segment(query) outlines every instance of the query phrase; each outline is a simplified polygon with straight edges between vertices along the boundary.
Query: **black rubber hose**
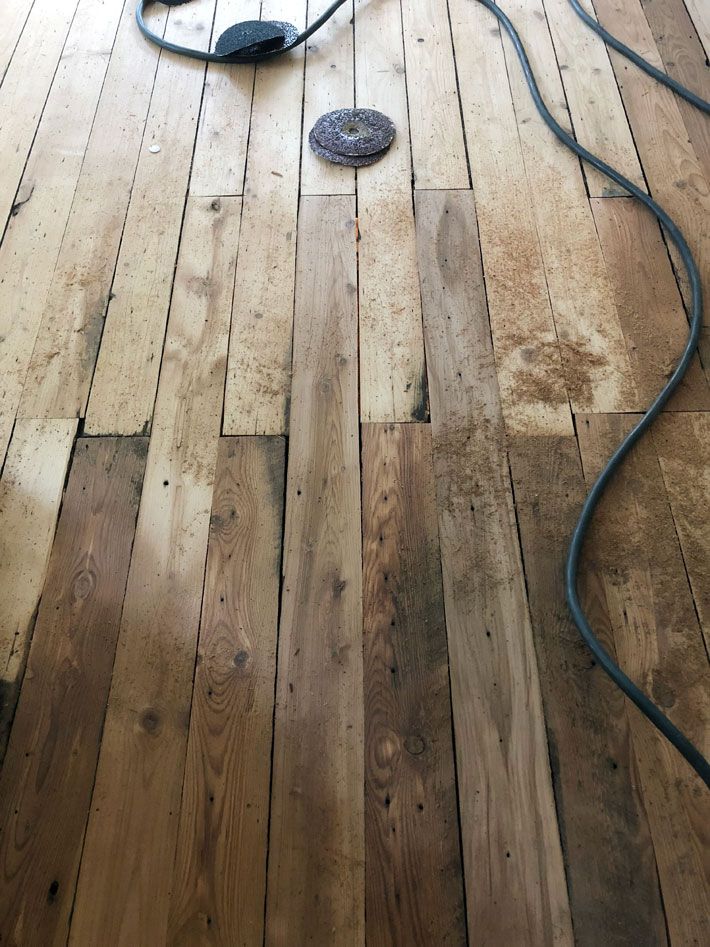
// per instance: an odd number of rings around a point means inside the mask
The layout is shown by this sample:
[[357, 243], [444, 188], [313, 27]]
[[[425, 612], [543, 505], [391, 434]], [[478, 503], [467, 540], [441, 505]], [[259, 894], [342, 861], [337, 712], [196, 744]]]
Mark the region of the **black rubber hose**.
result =
[[578, 0], [568, 0], [579, 17], [609, 45], [632, 62], [639, 68], [660, 83], [670, 88], [677, 94], [705, 113], [710, 114], [710, 103], [699, 96], [653, 65], [602, 27], [597, 20], [593, 17], [583, 8]]
[[687, 272], [692, 294], [690, 329], [684, 350], [672, 374], [642, 418], [620, 444], [596, 480], [585, 500], [571, 539], [565, 570], [565, 586], [568, 605], [573, 618], [585, 642], [603, 669], [615, 683], [686, 759], [706, 785], [710, 787], [710, 764], [692, 743], [617, 665], [598, 640], [587, 619], [579, 599], [577, 584], [580, 555], [593, 514], [608, 484], [634, 446], [649, 428], [682, 380], [696, 351], [702, 326], [703, 310], [701, 283], [696, 263], [681, 231], [660, 205], [615, 169], [583, 147], [560, 126], [543, 101], [523, 45], [513, 25], [504, 12], [491, 0], [477, 0], [495, 16], [510, 37], [522, 67], [526, 81], [537, 110], [547, 125], [562, 143], [589, 164], [620, 185], [641, 202], [655, 215], [677, 247]]
[[145, 8], [156, 0], [139, 0], [136, 10], [136, 21], [140, 31], [147, 39], [162, 48], [176, 54], [207, 62], [244, 64], [258, 62], [273, 58], [293, 49], [306, 42], [308, 38], [321, 28], [347, 0], [336, 0], [306, 29], [300, 33], [296, 39], [287, 46], [253, 55], [243, 55], [235, 54], [226, 56], [211, 52], [194, 49], [170, 42], [152, 31], [145, 22], [144, 16]]

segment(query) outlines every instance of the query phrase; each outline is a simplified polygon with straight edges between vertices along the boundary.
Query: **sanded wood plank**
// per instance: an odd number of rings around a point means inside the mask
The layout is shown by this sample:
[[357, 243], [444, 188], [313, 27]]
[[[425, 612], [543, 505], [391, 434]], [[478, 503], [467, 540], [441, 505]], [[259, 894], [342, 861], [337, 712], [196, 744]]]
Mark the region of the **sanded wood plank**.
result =
[[710, 414], [695, 412], [662, 419], [654, 426], [653, 435], [689, 580], [705, 641], [706, 647], [710, 653], [710, 532], [707, 521], [707, 512], [710, 508]]
[[[666, 71], [674, 78], [706, 100], [710, 100], [710, 72], [706, 56], [688, 14], [684, 0], [645, 0], [643, 8]], [[701, 164], [706, 181], [710, 181], [710, 125], [706, 115], [678, 96], [677, 103], [694, 150]]]
[[[546, 279], [561, 351], [567, 391], [574, 411], [626, 411], [640, 408], [613, 290], [606, 268], [578, 159], [554, 138], [535, 108], [511, 43], [506, 37], [504, 47], [527, 177], [533, 197], [533, 209], [542, 252]], [[564, 93], [541, 0], [507, 0], [505, 6], [522, 38], [543, 96], [549, 102], [564, 102]], [[569, 119], [566, 114], [562, 122], [568, 125]]]
[[[190, 193], [197, 195], [241, 195], [243, 190], [251, 112], [255, 67], [247, 64], [240, 65], [211, 63], [207, 69], [190, 182]], [[212, 46], [224, 31], [236, 22], [258, 19], [262, 0], [219, 0], [216, 7]]]
[[[508, 445], [536, 650], [538, 658], [558, 816], [569, 882], [569, 890], [575, 937], [579, 944], [604, 944], [626, 947], [631, 944], [662, 945], [667, 943], [664, 915], [648, 821], [636, 784], [636, 771], [623, 697], [591, 656], [573, 624], [565, 600], [563, 577], [567, 545], [586, 491], [575, 437], [514, 437]], [[615, 651], [603, 586], [584, 564], [584, 601], [594, 628], [612, 655]]]
[[[154, 50], [136, 31], [132, 14], [127, 10], [111, 59], [66, 226], [52, 228], [52, 240], [62, 240], [59, 253], [47, 251], [47, 269], [30, 275], [31, 282], [38, 281], [38, 294], [29, 301], [33, 317], [42, 323], [22, 345], [15, 384], [24, 385], [20, 414], [43, 416], [53, 402], [53, 392], [71, 379], [70, 365], [79, 360], [72, 372], [83, 375], [99, 341], [118, 249], [148, 110], [158, 59]], [[160, 34], [165, 17], [163, 12], [156, 28]], [[48, 289], [44, 280], [52, 278]]]
[[489, 11], [466, 0], [451, 0], [450, 7], [465, 126], [475, 193], [489, 309], [504, 419], [511, 433], [572, 434], [572, 419], [563, 378], [562, 363], [549, 299], [542, 257], [499, 31]]
[[[242, 247], [238, 261], [233, 305], [224, 417], [224, 434], [284, 434], [288, 428], [295, 266], [304, 71], [303, 47], [292, 54], [257, 66], [242, 221]], [[288, 20], [301, 29], [305, 22], [306, 0], [297, 0], [296, 5], [285, 0], [263, 0], [262, 19]]]
[[[45, 107], [16, 199], [14, 211], [0, 247], [0, 379], [0, 463], [4, 456], [20, 400], [22, 389], [84, 158], [89, 136], [108, 67], [115, 73], [116, 63], [109, 67], [109, 57], [114, 43], [113, 58], [120, 60], [126, 45], [135, 42], [134, 3], [127, 0], [121, 13], [121, 4], [112, 1], [92, 4], [82, 14], [81, 27], [71, 32]], [[133, 58], [132, 69], [140, 69], [140, 59]]]
[[53, 540], [69, 460], [77, 424], [74, 420], [17, 421], [0, 484], [0, 761], [4, 754], [23, 676], [38, 603], [41, 595]]
[[[308, 134], [318, 118], [332, 109], [354, 107], [354, 73], [353, 40], [354, 7], [352, 1], [343, 5], [320, 31], [308, 41], [305, 68], [304, 123], [300, 193], [306, 195], [355, 194], [355, 172], [353, 168], [331, 163], [315, 155], [308, 145]], [[308, 22], [314, 21], [330, 4], [325, 0], [318, 0], [317, 4], [309, 3]]]
[[[623, 57], [612, 51], [610, 55], [649, 186], [654, 197], [674, 219], [683, 232], [699, 266], [705, 299], [710, 297], [710, 182], [705, 177], [699, 160], [689, 140], [676, 97], [671, 91], [628, 63]], [[601, 23], [611, 32], [659, 68], [664, 66], [639, 0], [595, 0], [595, 5]], [[708, 317], [706, 312], [704, 329], [700, 344], [701, 358], [706, 374], [710, 373], [710, 334], [707, 328]], [[676, 266], [687, 303], [686, 280], [682, 265]]]
[[696, 31], [704, 49], [707, 59], [710, 60], [710, 11], [705, 3], [701, 0], [684, 0], [688, 11]]
[[[205, 64], [182, 57], [162, 56], [124, 229], [102, 337], [94, 339], [94, 349], [85, 349], [83, 361], [88, 366], [75, 378], [75, 392], [59, 399], [61, 408], [83, 412], [91, 388], [85, 431], [90, 434], [136, 434], [150, 429], [183, 216], [205, 73]], [[180, 29], [194, 39], [195, 49], [209, 46], [210, 27], [215, 0], [203, 5], [185, 6]], [[155, 144], [161, 149], [156, 155], [148, 149]], [[98, 355], [92, 384], [91, 369]]]
[[3, 24], [3, 30], [0, 36], [0, 82], [2, 81], [32, 8], [34, 0], [24, 4], [19, 4], [14, 0], [4, 0], [0, 5], [0, 14]]
[[406, 62], [406, 72], [415, 186], [419, 188], [468, 188], [469, 180], [457, 86], [451, 34], [446, 0], [402, 0], [402, 15]]
[[365, 697], [365, 794], [367, 943], [374, 945], [410, 944], [465, 945], [466, 933], [451, 721], [451, 705], [430, 426], [414, 424], [364, 425], [362, 436], [363, 502], [363, 588]]
[[222, 400], [230, 302], [238, 234], [240, 199], [196, 198], [189, 203], [168, 332], [122, 622], [71, 933], [72, 944], [159, 944], [165, 941], [182, 784]]
[[300, 215], [294, 346], [294, 378], [289, 451], [283, 591], [279, 647], [265, 940], [271, 945], [314, 944], [362, 945], [364, 938], [364, 802], [361, 537], [357, 387], [356, 253], [353, 198], [303, 198]]
[[0, 783], [0, 860], [3, 869], [0, 890], [0, 938], [4, 944], [66, 944], [68, 929], [111, 676], [147, 448], [146, 440], [78, 440], [15, 720]]
[[514, 512], [503, 423], [483, 287], [472, 193], [431, 191], [417, 195], [417, 225], [432, 416], [440, 536], [450, 661], [469, 934], [474, 943], [572, 944], [572, 929], [548, 758], [541, 697]]
[[[77, 0], [36, 0], [30, 12], [0, 89], [0, 127], [2, 131], [2, 149], [0, 153], [0, 232], [3, 230], [14, 203], [17, 190], [34, 137], [77, 7]], [[82, 0], [79, 16], [92, 5], [93, 0]], [[77, 35], [81, 28], [76, 24]]]
[[[646, 188], [637, 152], [605, 45], [575, 13], [568, 0], [543, 0], [564, 88], [564, 98], [548, 100], [558, 120], [565, 114], [561, 107], [566, 99], [577, 140], [616, 168], [640, 188]], [[591, 197], [602, 197], [628, 194], [620, 186], [583, 162], [583, 169]], [[593, 14], [592, 4], [586, 3], [587, 11]]]
[[[603, 580], [619, 663], [629, 677], [656, 701], [673, 722], [707, 755], [710, 748], [710, 670], [653, 442], [644, 439], [611, 485], [598, 510], [590, 537], [589, 554]], [[706, 943], [710, 936], [710, 799], [701, 782], [680, 755], [633, 706], [628, 710], [643, 802], [648, 815], [671, 942], [681, 944]], [[596, 416], [579, 417], [577, 428], [585, 479], [590, 484], [613, 449], [638, 418], [632, 415]]]
[[192, 706], [168, 936], [169, 944], [261, 944], [263, 937], [269, 790], [275, 679], [285, 452], [282, 438], [239, 438], [220, 441], [215, 479], [200, 637]]
[[374, 4], [358, 0], [356, 7], [355, 49], [356, 53], [356, 102], [358, 106], [381, 110], [393, 120], [398, 132], [388, 154], [378, 164], [358, 170], [360, 367], [361, 415], [363, 419], [376, 422], [422, 420], [427, 418], [427, 408], [421, 311], [416, 264], [416, 245], [411, 192], [412, 173], [401, 13], [399, 2]]
[[[614, 287], [619, 315], [626, 340], [639, 398], [646, 405], [653, 400], [673, 369], [687, 341], [688, 324], [679, 290], [659, 227], [651, 215], [632, 198], [621, 198], [611, 201], [595, 198], [591, 203], [608, 273]], [[706, 410], [710, 408], [710, 389], [697, 356], [667, 410]]]

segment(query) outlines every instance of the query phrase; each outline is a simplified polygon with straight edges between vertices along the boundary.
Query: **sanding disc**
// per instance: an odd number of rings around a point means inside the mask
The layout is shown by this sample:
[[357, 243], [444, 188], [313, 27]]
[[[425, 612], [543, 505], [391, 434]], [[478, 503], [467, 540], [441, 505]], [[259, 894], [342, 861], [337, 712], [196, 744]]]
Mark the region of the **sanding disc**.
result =
[[363, 156], [376, 154], [389, 147], [395, 135], [395, 126], [387, 116], [377, 110], [356, 108], [358, 109], [340, 109], [327, 113], [319, 118], [313, 128], [313, 134], [321, 146], [327, 150], [343, 156]]
[[309, 135], [309, 144], [313, 152], [319, 156], [334, 163], [354, 167], [362, 167], [371, 165], [380, 160], [389, 149], [389, 145], [374, 154], [362, 155], [345, 155], [334, 152], [324, 147], [315, 136], [314, 132], [312, 129]]
[[215, 53], [222, 56], [240, 55], [245, 56], [256, 55], [279, 49], [288, 48], [295, 43], [299, 35], [298, 29], [292, 24], [279, 21], [244, 21], [230, 27], [220, 35], [215, 47]]

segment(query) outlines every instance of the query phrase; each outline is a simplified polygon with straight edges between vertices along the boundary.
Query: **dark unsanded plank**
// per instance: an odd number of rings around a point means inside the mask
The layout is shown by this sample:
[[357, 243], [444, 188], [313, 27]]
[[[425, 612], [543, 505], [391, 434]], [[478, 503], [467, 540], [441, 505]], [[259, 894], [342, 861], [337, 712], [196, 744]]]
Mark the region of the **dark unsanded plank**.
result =
[[571, 921], [551, 781], [538, 676], [516, 528], [501, 409], [486, 308], [473, 197], [470, 192], [433, 192], [417, 194], [417, 219], [426, 347], [434, 440], [434, 455], [452, 688], [469, 935], [475, 944], [572, 944]]
[[334, 944], [343, 947], [362, 944], [364, 933], [364, 803], [361, 556], [357, 373], [356, 253], [353, 197], [302, 198], [299, 220], [295, 322], [293, 395], [289, 452], [283, 596], [280, 629], [266, 927], [266, 938], [269, 945]]
[[363, 427], [363, 576], [365, 703], [366, 916], [368, 945], [457, 945], [466, 943], [466, 938], [452, 736], [448, 664], [430, 427], [417, 424], [368, 424]]
[[[610, 487], [597, 512], [590, 535], [589, 554], [603, 580], [619, 664], [707, 756], [710, 733], [710, 670], [652, 437], [642, 440]], [[704, 944], [710, 941], [710, 795], [686, 762], [635, 708], [629, 707], [629, 719], [642, 799], [648, 815], [671, 942], [679, 944]], [[580, 416], [577, 427], [583, 467], [587, 484], [597, 475], [604, 461], [636, 420], [636, 416]]]
[[170, 945], [220, 945], [261, 944], [263, 936], [269, 789], [273, 716], [284, 474], [284, 441], [281, 437], [222, 438], [217, 463], [201, 624], [168, 936]]
[[[647, 816], [638, 795], [634, 761], [629, 742], [629, 729], [623, 697], [592, 658], [572, 622], [564, 597], [563, 565], [568, 543], [585, 491], [577, 443], [574, 437], [520, 437], [511, 439], [510, 458], [534, 635], [540, 672], [557, 807], [568, 874], [574, 931], [580, 945], [602, 944], [626, 947], [630, 944], [659, 945], [668, 942]], [[586, 580], [584, 600], [595, 630], [614, 653], [604, 588], [595, 575], [583, 571]]]
[[28, 665], [0, 784], [0, 941], [4, 944], [65, 944], [110, 682], [146, 455], [145, 439], [78, 441], [28, 661]]

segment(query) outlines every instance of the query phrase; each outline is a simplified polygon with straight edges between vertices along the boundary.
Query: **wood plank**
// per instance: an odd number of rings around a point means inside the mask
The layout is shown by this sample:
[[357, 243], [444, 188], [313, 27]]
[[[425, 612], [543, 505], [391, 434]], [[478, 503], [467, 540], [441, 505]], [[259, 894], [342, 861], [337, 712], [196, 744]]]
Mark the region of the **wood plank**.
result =
[[[553, 137], [535, 108], [511, 43], [506, 37], [504, 47], [527, 178], [531, 190], [534, 215], [542, 253], [547, 285], [561, 351], [567, 391], [574, 411], [626, 411], [640, 408], [613, 290], [606, 268], [578, 159]], [[564, 102], [564, 92], [541, 0], [509, 0], [505, 5], [522, 38], [543, 96], [547, 102]], [[565, 114], [562, 124], [569, 125], [569, 116]]]
[[[64, 377], [64, 386], [70, 390], [58, 399], [61, 410], [84, 412], [91, 386], [91, 398], [86, 415], [87, 434], [136, 434], [150, 430], [172, 288], [205, 74], [204, 64], [184, 57], [162, 56], [126, 219], [103, 332], [83, 354], [83, 371], [74, 379]], [[198, 49], [208, 47], [215, 0], [186, 8], [180, 15], [180, 29]], [[161, 150], [156, 155], [148, 149], [156, 143]]]
[[169, 944], [255, 944], [263, 942], [268, 817], [282, 528], [285, 446], [282, 438], [239, 438], [220, 441], [211, 519], [200, 637], [192, 705], [168, 935]]
[[669, 418], [661, 418], [654, 427], [653, 436], [689, 581], [705, 642], [706, 649], [710, 652], [710, 535], [707, 522], [707, 512], [710, 507], [710, 415], [703, 413], [679, 414]]
[[355, 51], [356, 55], [356, 105], [382, 111], [392, 119], [398, 132], [388, 154], [377, 164], [358, 170], [360, 360], [361, 417], [372, 422], [425, 420], [428, 415], [420, 300], [416, 264], [416, 245], [412, 201], [412, 172], [401, 12], [399, 3], [374, 4], [361, 0], [356, 3]]
[[701, 0], [685, 0], [688, 11], [696, 31], [704, 49], [706, 58], [710, 61], [710, 13], [705, 5], [701, 3]]
[[[0, 87], [0, 127], [2, 131], [2, 150], [0, 164], [0, 233], [4, 228], [15, 202], [15, 198], [36, 131], [77, 7], [77, 0], [35, 0]], [[93, 0], [82, 0], [79, 21], [86, 7], [91, 7]], [[77, 36], [81, 28], [78, 21], [73, 34]], [[105, 1], [115, 4], [115, 0]]]
[[365, 425], [362, 432], [363, 506], [363, 584], [365, 700], [365, 803], [367, 944], [466, 944], [466, 932], [451, 721], [451, 704], [430, 426], [415, 424]]
[[364, 943], [364, 803], [361, 536], [357, 394], [356, 254], [353, 198], [303, 198], [300, 215], [294, 346], [293, 404], [288, 467], [283, 591], [279, 647], [265, 939], [271, 945], [336, 943], [345, 947]]
[[[69, 217], [51, 228], [52, 242], [45, 247], [47, 267], [29, 271], [29, 285], [38, 291], [25, 290], [35, 324], [19, 352], [15, 385], [24, 385], [20, 414], [42, 416], [53, 401], [52, 392], [70, 379], [69, 363], [78, 358], [76, 373], [85, 374], [86, 364], [99, 340], [149, 105], [158, 59], [153, 48], [136, 31], [133, 16], [126, 11], [111, 59], [86, 150]], [[162, 12], [155, 29], [160, 33], [166, 17]], [[54, 240], [62, 242], [58, 257]], [[28, 312], [21, 321], [30, 325]]]
[[[566, 864], [575, 937], [579, 944], [604, 944], [626, 947], [630, 944], [663, 945], [667, 943], [664, 914], [647, 816], [636, 783], [636, 771], [623, 696], [594, 661], [574, 626], [566, 604], [563, 581], [567, 544], [586, 491], [575, 437], [523, 437], [512, 438], [509, 453], [535, 643], [539, 666], [557, 809]], [[604, 588], [584, 565], [584, 602], [594, 626], [610, 653], [615, 653]]]
[[469, 177], [459, 102], [452, 41], [446, 0], [402, 0], [402, 17], [406, 64], [406, 74], [415, 187], [426, 189], [452, 189], [469, 187]]
[[451, 674], [469, 934], [477, 943], [572, 944], [572, 929], [550, 774], [541, 697], [513, 505], [502, 415], [486, 306], [472, 193], [430, 191], [417, 194], [419, 254], [431, 400], [440, 537]]
[[[355, 169], [334, 164], [316, 156], [309, 147], [308, 134], [319, 117], [333, 109], [354, 107], [354, 56], [353, 52], [354, 8], [352, 1], [342, 6], [322, 29], [307, 42], [305, 71], [304, 112], [300, 194], [308, 195], [355, 194]], [[309, 25], [330, 5], [326, 0], [319, 0], [318, 5], [309, 4], [308, 17]]]
[[[589, 555], [603, 579], [619, 662], [625, 673], [653, 698], [670, 718], [707, 756], [710, 746], [710, 670], [653, 442], [643, 440], [617, 476], [599, 507], [589, 542]], [[643, 803], [648, 814], [671, 943], [706, 943], [710, 935], [710, 799], [697, 775], [652, 725], [631, 706], [629, 717]], [[590, 484], [613, 449], [638, 418], [632, 415], [612, 416], [580, 416], [577, 429], [586, 482]]]
[[[702, 167], [689, 140], [676, 97], [671, 91], [628, 63], [625, 59], [612, 51], [611, 57], [627, 113], [651, 192], [655, 198], [673, 218], [682, 231], [699, 267], [705, 298], [710, 298], [710, 182], [704, 177]], [[611, 32], [660, 69], [664, 67], [639, 0], [628, 0], [621, 5], [615, 0], [594, 0], [600, 22]], [[706, 374], [710, 373], [710, 334], [707, 330], [707, 313], [700, 345], [701, 358]], [[673, 249], [678, 275], [687, 301], [686, 277]]]
[[[19, 403], [25, 378], [83, 162], [100, 95], [109, 69], [108, 83], [117, 66], [108, 66], [113, 43], [113, 59], [122, 57], [126, 45], [136, 41], [133, 0], [126, 0], [123, 12], [118, 3], [94, 3], [82, 15], [82, 28], [71, 33], [51, 89], [15, 201], [15, 211], [11, 217], [0, 248], [0, 385], [0, 463], [5, 455]], [[134, 58], [132, 67], [139, 70], [141, 60]], [[71, 121], [67, 121], [67, 111], [71, 107]]]
[[[605, 45], [577, 15], [567, 0], [543, 0], [564, 89], [564, 96], [562, 101], [566, 100], [577, 140], [590, 150], [603, 158], [640, 188], [645, 190], [645, 183], [638, 156], [614, 74]], [[596, 170], [582, 163], [590, 197], [627, 195], [626, 191]], [[559, 119], [565, 115], [557, 98], [548, 102]], [[587, 11], [594, 15], [592, 3], [586, 3]]]
[[[688, 324], [683, 304], [660, 228], [651, 215], [632, 198], [621, 198], [611, 201], [596, 198], [591, 203], [608, 273], [615, 291], [617, 306], [626, 341], [635, 382], [641, 403], [649, 405], [668, 378], [686, 343], [688, 332]], [[710, 410], [710, 390], [697, 355], [681, 385], [666, 410]]]
[[[242, 222], [242, 249], [239, 255], [234, 295], [223, 427], [226, 434], [282, 434], [287, 432], [291, 381], [290, 373], [293, 324], [294, 286], [304, 72], [303, 47], [277, 60], [257, 65]], [[262, 19], [288, 20], [301, 29], [305, 22], [306, 0], [263, 0]]]
[[573, 430], [559, 347], [549, 299], [543, 263], [521, 148], [500, 33], [489, 11], [466, 0], [451, 0], [450, 7], [466, 135], [475, 193], [489, 310], [505, 426], [511, 433], [548, 434], [570, 434]]
[[[675, 79], [705, 99], [710, 101], [710, 71], [707, 58], [690, 19], [684, 0], [645, 0], [643, 11], [647, 19], [666, 71]], [[680, 97], [675, 97], [692, 146], [701, 164], [706, 181], [710, 181], [710, 125], [702, 112]]]
[[189, 203], [148, 457], [145, 480], [102, 743], [71, 932], [71, 943], [159, 944], [165, 941], [185, 757], [222, 401], [230, 300], [233, 281], [240, 209], [239, 198], [196, 198]]
[[16, 48], [32, 8], [34, 0], [24, 4], [18, 4], [13, 0], [4, 0], [0, 5], [0, 14], [3, 24], [3, 31], [0, 37], [0, 84], [4, 78], [7, 68]]
[[4, 943], [65, 944], [93, 784], [123, 602], [147, 446], [146, 440], [80, 439], [77, 445], [12, 734], [0, 782], [0, 860], [3, 882], [0, 897], [0, 937]]
[[[242, 65], [210, 63], [207, 68], [190, 181], [190, 194], [206, 196], [225, 195], [241, 195], [243, 191], [250, 123], [255, 69], [253, 65]], [[236, 22], [259, 19], [261, 0], [220, 0], [216, 7], [213, 34], [213, 44], [226, 29]]]
[[60, 420], [56, 421], [17, 421], [0, 484], [0, 762], [4, 755], [23, 677], [38, 604], [42, 593], [76, 427], [76, 421]]

